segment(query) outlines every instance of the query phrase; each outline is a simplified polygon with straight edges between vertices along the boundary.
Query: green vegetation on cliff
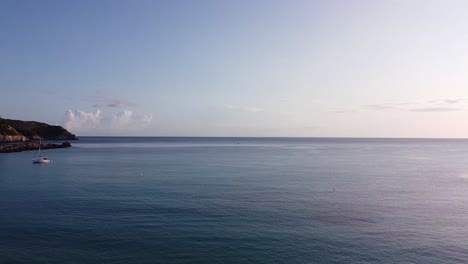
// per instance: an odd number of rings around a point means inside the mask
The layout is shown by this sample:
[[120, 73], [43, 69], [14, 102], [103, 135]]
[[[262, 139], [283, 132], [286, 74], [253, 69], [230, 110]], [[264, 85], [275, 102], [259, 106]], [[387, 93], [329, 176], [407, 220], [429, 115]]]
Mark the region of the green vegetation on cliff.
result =
[[8, 124], [2, 121], [4, 120], [0, 119], [0, 134], [3, 135], [9, 135], [16, 136], [21, 135], [21, 134]]
[[73, 140], [78, 138], [75, 135], [71, 133], [64, 128], [60, 126], [54, 126], [39, 122], [33, 121], [25, 121], [6, 119], [0, 118], [0, 141], [23, 141], [42, 138], [48, 140]]

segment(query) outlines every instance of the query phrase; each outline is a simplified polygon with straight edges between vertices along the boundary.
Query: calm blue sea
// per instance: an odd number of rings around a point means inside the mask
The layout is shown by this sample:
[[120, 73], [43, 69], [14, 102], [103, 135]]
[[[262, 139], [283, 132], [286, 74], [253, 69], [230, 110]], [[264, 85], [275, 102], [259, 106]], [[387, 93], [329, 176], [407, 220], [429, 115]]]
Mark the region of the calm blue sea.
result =
[[74, 148], [44, 151], [55, 162], [47, 165], [31, 164], [33, 152], [0, 154], [0, 263], [285, 263], [468, 263], [468, 140], [366, 139], [208, 138], [106, 138], [88, 137], [72, 143]]

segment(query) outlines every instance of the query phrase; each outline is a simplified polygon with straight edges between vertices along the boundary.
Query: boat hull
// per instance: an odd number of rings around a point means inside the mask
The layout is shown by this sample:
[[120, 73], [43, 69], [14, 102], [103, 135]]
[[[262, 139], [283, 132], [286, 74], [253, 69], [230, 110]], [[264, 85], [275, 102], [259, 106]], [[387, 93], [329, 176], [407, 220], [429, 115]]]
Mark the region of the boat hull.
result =
[[51, 163], [52, 161], [53, 160], [45, 159], [35, 159], [34, 158], [33, 163]]

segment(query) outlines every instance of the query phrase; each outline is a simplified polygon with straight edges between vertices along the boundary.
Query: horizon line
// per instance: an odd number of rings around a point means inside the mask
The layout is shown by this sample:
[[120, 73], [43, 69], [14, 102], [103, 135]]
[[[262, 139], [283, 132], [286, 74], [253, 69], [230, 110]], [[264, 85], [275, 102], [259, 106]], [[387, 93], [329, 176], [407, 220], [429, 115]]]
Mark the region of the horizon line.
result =
[[100, 137], [129, 138], [226, 138], [249, 139], [256, 139], [254, 138], [260, 139], [264, 138], [265, 139], [422, 139], [445, 140], [468, 140], [468, 137], [343, 137], [325, 136], [321, 137], [317, 136], [306, 137], [288, 136], [114, 136], [83, 136], [75, 135], [79, 138], [84, 137], [82, 138], [91, 137]]

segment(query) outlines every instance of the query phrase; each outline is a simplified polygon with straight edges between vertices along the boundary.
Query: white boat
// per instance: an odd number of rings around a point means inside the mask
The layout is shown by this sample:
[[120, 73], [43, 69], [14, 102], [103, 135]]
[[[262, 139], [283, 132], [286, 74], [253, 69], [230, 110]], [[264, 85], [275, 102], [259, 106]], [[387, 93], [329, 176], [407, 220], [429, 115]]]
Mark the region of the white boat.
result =
[[50, 163], [53, 161], [51, 160], [46, 157], [39, 157], [41, 158], [33, 159], [33, 163]]
[[50, 163], [53, 161], [51, 160], [46, 157], [42, 157], [41, 154], [41, 138], [40, 140], [39, 148], [38, 152], [39, 154], [38, 158], [35, 158], [35, 157], [37, 153], [34, 156], [32, 161], [34, 162], [32, 163]]

